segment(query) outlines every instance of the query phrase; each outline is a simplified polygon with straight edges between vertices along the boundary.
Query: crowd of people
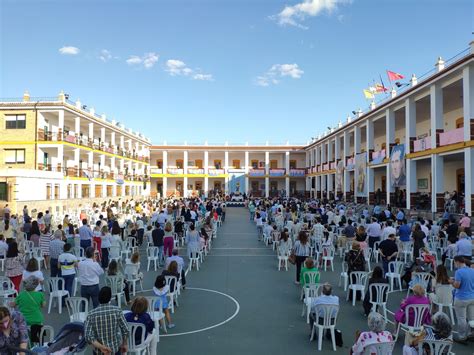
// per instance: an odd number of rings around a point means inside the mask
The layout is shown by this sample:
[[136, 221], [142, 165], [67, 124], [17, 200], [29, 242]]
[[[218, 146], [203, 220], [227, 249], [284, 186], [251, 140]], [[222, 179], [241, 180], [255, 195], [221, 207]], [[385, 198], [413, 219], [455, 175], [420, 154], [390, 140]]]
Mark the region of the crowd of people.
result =
[[[423, 349], [424, 353], [433, 354], [430, 342], [437, 340], [443, 343], [440, 354], [447, 354], [454, 341], [465, 344], [474, 340], [474, 263], [471, 263], [474, 246], [470, 215], [455, 216], [447, 211], [437, 220], [431, 220], [399, 208], [377, 206], [355, 206], [340, 202], [324, 203], [317, 200], [275, 199], [258, 199], [248, 202], [249, 218], [256, 223], [257, 239], [271, 245], [278, 255], [279, 269], [285, 261], [295, 264], [295, 284], [302, 288], [301, 299], [309, 309], [308, 319], [312, 337], [319, 326], [331, 332], [336, 344], [342, 344], [342, 334], [335, 328], [340, 301], [333, 291], [333, 285], [327, 282], [323, 270], [337, 262], [336, 255], [339, 254], [342, 265], [341, 279], [346, 278], [348, 285], [344, 285], [349, 302], [359, 298], [362, 302], [363, 312], [368, 319], [369, 330], [357, 333], [355, 342], [351, 349], [351, 354], [382, 353], [374, 350], [377, 344], [384, 353], [391, 354], [400, 333], [405, 332], [405, 339], [402, 351], [406, 355], [417, 354], [419, 349]], [[403, 299], [398, 309], [387, 310], [387, 300], [392, 293], [401, 291], [408, 290], [407, 297]], [[415, 309], [421, 309], [422, 314], [415, 319]], [[400, 291], [396, 291], [394, 283], [398, 281]], [[387, 331], [387, 324], [392, 324], [392, 331]]]
[[[7, 204], [0, 213], [0, 257], [5, 276], [1, 276], [3, 304], [0, 308], [0, 353], [7, 353], [7, 349], [40, 349], [43, 342], [41, 335], [44, 324], [44, 308], [48, 291], [50, 299], [57, 293], [70, 312], [74, 311], [72, 304], [77, 291], [86, 305], [84, 319], [84, 340], [97, 353], [109, 354], [126, 353], [129, 345], [140, 346], [154, 330], [156, 323], [152, 316], [158, 314], [160, 326], [164, 332], [175, 327], [171, 313], [177, 303], [177, 295], [186, 288], [186, 274], [192, 258], [202, 258], [210, 249], [212, 238], [216, 238], [217, 226], [226, 220], [226, 202], [217, 198], [205, 200], [193, 199], [153, 199], [122, 201], [109, 201], [101, 205], [95, 205], [58, 216], [48, 211], [41, 212], [31, 211], [25, 205], [21, 214], [14, 214]], [[143, 280], [141, 265], [146, 257], [154, 266], [163, 269], [157, 273], [153, 286], [154, 298], [136, 296], [138, 286]], [[121, 294], [131, 309], [126, 314], [121, 310]], [[142, 324], [146, 329], [140, 328], [131, 335], [129, 323]], [[180, 256], [179, 249], [185, 249], [186, 255]], [[116, 301], [118, 306], [112, 305], [110, 301]]]

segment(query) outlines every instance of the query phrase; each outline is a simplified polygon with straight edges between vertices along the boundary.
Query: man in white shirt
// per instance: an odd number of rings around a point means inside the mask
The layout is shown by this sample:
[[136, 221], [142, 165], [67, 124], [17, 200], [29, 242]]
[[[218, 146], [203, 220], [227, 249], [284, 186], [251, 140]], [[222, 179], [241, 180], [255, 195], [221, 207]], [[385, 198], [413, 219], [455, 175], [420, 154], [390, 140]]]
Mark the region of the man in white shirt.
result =
[[181, 276], [181, 283], [184, 289], [186, 284], [185, 271], [185, 266], [184, 259], [178, 255], [178, 249], [173, 249], [172, 254], [172, 256], [167, 258], [165, 264], [165, 269], [168, 269], [169, 264], [173, 261], [176, 261], [178, 265], [178, 272]]
[[[339, 297], [332, 294], [332, 287], [328, 282], [322, 286], [322, 293], [320, 297], [312, 298], [311, 303], [310, 324], [310, 329], [312, 330], [314, 322], [316, 321], [316, 317], [323, 317], [324, 315], [322, 310], [317, 308], [318, 305], [330, 305], [339, 306]], [[315, 313], [318, 311], [318, 314]]]
[[396, 235], [396, 230], [392, 225], [392, 220], [391, 222], [390, 220], [386, 222], [386, 225], [382, 232], [382, 241], [387, 239], [389, 235], [393, 234]]
[[89, 298], [92, 300], [93, 308], [96, 308], [99, 304], [98, 296], [99, 294], [99, 276], [105, 272], [101, 267], [97, 261], [97, 255], [95, 255], [94, 247], [88, 247], [85, 252], [86, 259], [82, 261], [78, 264], [79, 281], [81, 285], [81, 296], [89, 300]]
[[382, 230], [380, 225], [375, 218], [372, 218], [372, 223], [370, 223], [367, 227], [367, 234], [369, 238], [369, 247], [373, 249], [375, 242], [380, 241], [380, 238], [382, 234]]

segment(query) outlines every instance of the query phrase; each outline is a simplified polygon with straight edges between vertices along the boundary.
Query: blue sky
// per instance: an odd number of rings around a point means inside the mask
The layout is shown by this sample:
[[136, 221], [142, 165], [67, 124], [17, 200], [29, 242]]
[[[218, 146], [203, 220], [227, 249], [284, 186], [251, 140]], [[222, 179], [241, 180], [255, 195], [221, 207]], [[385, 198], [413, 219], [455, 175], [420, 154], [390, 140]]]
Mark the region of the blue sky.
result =
[[361, 91], [388, 68], [409, 77], [413, 73], [420, 75], [433, 67], [437, 57], [448, 58], [467, 48], [472, 38], [473, 6], [469, 0], [402, 0], [398, 1], [372, 0], [213, 0], [140, 1], [136, 0], [82, 1], [0, 0], [0, 97], [20, 97], [26, 88], [32, 96], [55, 96], [61, 89], [88, 106], [145, 134], [155, 143], [204, 143], [245, 143], [303, 143], [341, 121], [354, 109], [368, 107]]

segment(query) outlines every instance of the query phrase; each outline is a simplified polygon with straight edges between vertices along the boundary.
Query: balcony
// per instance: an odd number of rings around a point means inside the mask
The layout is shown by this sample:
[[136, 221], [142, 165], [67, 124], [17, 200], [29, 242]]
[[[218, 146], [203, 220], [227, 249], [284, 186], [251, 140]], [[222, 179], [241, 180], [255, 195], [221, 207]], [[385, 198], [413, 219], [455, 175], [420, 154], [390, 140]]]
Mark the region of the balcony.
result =
[[163, 170], [162, 168], [158, 168], [154, 167], [156, 168], [151, 168], [150, 171], [151, 174], [163, 174]]
[[322, 172], [323, 167], [321, 166], [323, 165], [318, 165], [317, 168], [317, 172]]
[[331, 162], [330, 164], [330, 168], [331, 170], [335, 170], [336, 168], [336, 162]]
[[305, 169], [301, 169], [293, 168], [294, 169], [290, 169], [289, 174], [292, 177], [305, 177]]
[[261, 177], [265, 176], [265, 169], [252, 169], [250, 170], [249, 171], [249, 176], [252, 177]]
[[200, 175], [204, 174], [204, 169], [202, 168], [193, 167], [189, 167], [188, 170], [188, 174], [195, 175]]
[[209, 167], [208, 174], [210, 176], [216, 176], [223, 175], [225, 174], [225, 170], [224, 169], [210, 168]]
[[431, 136], [427, 136], [427, 137], [422, 138], [414, 141], [414, 147], [413, 151], [416, 152], [424, 151], [427, 150], [431, 149]]
[[270, 169], [269, 171], [269, 175], [272, 177], [281, 177], [285, 176], [286, 172], [286, 169], [281, 168], [278, 168], [274, 169]]
[[149, 157], [139, 155], [133, 151], [127, 151], [123, 149], [110, 144], [111, 143], [104, 143], [99, 141], [95, 141], [87, 137], [80, 134], [78, 135], [72, 135], [65, 132], [46, 132], [40, 128], [38, 131], [38, 141], [51, 141], [56, 142], [61, 141], [70, 143], [106, 152], [111, 154], [115, 154], [124, 157], [137, 160], [148, 163], [149, 161]]
[[329, 169], [329, 163], [325, 163], [327, 164], [323, 164], [323, 171], [328, 171]]
[[47, 171], [54, 172], [61, 172], [62, 170], [61, 166], [60, 165], [56, 166], [52, 166], [51, 164], [47, 164], [45, 165], [40, 163], [38, 166], [37, 170]]
[[382, 164], [386, 156], [386, 150], [384, 149], [377, 151], [371, 153], [371, 163], [374, 164]]
[[452, 144], [459, 143], [464, 141], [464, 128], [462, 127], [457, 129], [456, 129], [442, 133], [440, 133], [439, 138], [439, 144], [440, 146], [444, 146]]
[[184, 174], [184, 170], [181, 168], [168, 168], [167, 171], [168, 174], [173, 175], [180, 175]]

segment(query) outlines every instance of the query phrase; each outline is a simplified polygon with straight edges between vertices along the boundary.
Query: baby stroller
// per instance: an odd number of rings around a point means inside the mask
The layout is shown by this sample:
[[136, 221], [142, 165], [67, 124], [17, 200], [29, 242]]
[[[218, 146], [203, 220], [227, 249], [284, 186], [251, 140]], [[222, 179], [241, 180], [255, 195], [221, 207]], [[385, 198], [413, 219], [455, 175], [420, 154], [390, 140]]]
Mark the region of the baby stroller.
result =
[[42, 346], [35, 347], [30, 350], [21, 349], [17, 347], [8, 346], [0, 349], [0, 354], [4, 355], [14, 355], [21, 351], [27, 354], [56, 355], [63, 355], [75, 354], [83, 352], [87, 345], [84, 333], [84, 324], [79, 322], [73, 322], [62, 327], [53, 341]]

